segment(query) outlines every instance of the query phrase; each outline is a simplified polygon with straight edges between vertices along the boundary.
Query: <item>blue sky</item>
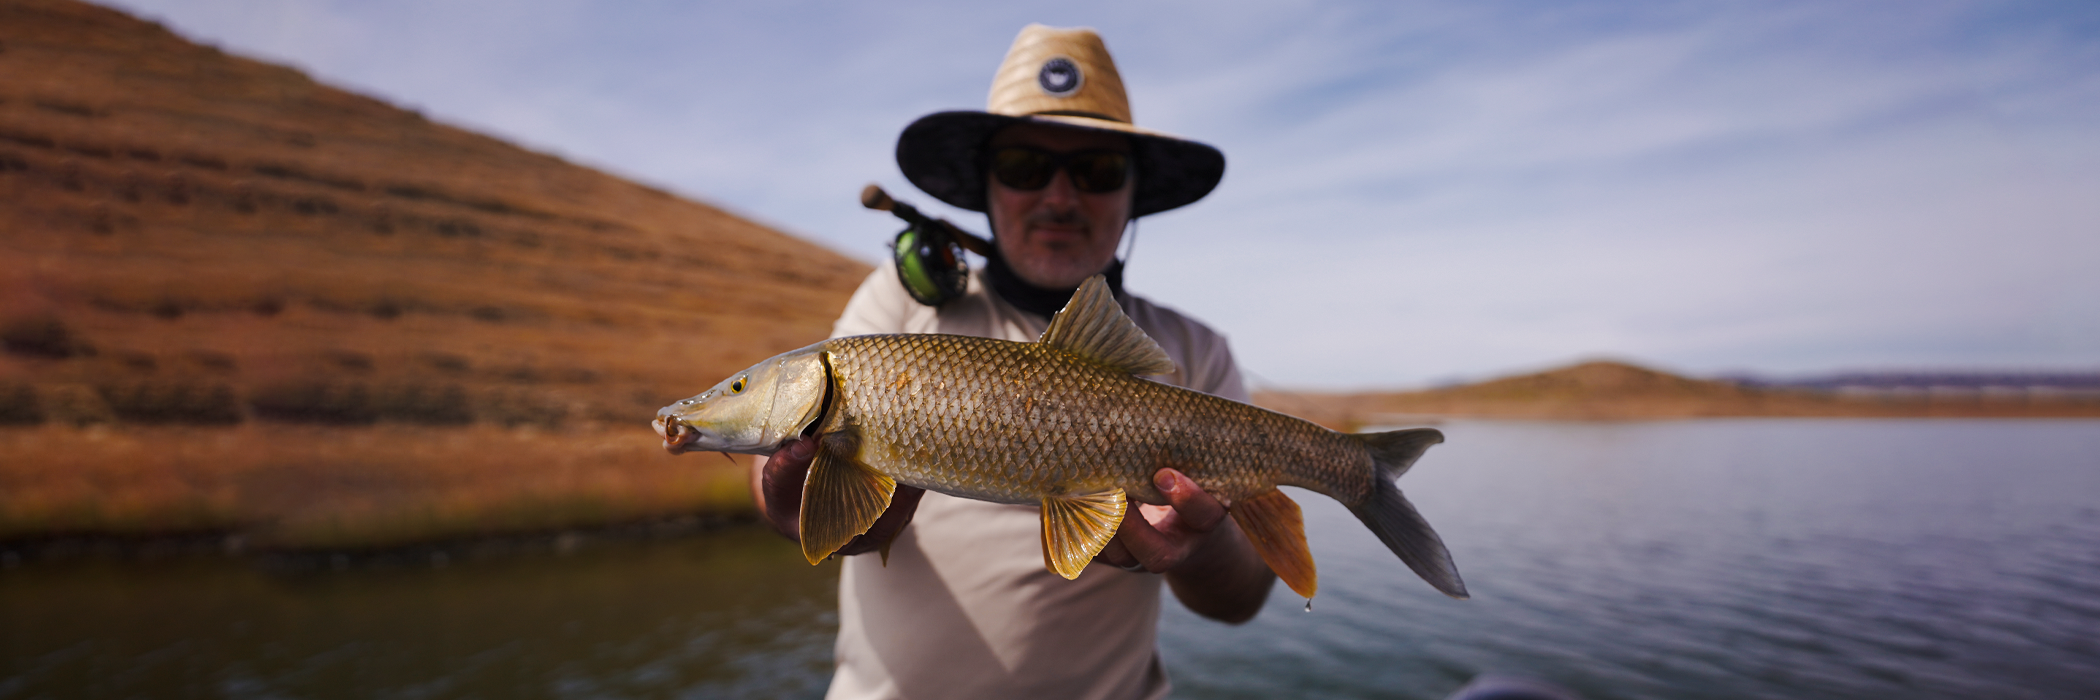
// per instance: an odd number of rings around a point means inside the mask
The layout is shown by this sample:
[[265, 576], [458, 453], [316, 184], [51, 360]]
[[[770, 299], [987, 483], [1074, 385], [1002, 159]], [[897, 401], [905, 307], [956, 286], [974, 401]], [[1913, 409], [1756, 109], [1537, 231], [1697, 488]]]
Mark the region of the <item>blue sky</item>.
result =
[[857, 192], [867, 181], [982, 232], [981, 217], [941, 208], [903, 181], [891, 156], [897, 131], [928, 111], [982, 108], [992, 71], [1022, 25], [1095, 26], [1115, 53], [1141, 125], [1212, 142], [1229, 156], [1226, 181], [1204, 202], [1142, 221], [1128, 286], [1223, 330], [1257, 384], [1304, 388], [1406, 387], [1532, 370], [1588, 358], [1620, 358], [1694, 375], [1752, 372], [1783, 376], [1858, 369], [2100, 369], [2100, 4], [2085, 2], [1388, 2], [1224, 4], [1077, 0], [1034, 8], [1002, 3], [123, 0], [111, 3], [233, 52], [299, 67], [321, 80], [725, 208], [873, 263], [896, 223], [857, 207]]

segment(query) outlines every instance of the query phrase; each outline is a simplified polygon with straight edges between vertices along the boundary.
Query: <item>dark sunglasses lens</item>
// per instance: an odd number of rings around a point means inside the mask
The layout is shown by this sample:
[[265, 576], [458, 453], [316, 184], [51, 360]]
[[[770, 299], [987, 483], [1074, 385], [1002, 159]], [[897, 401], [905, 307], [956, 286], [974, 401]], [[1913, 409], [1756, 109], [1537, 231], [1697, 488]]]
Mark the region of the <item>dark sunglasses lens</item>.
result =
[[1047, 186], [1056, 168], [1048, 153], [1030, 149], [1006, 148], [994, 151], [992, 162], [993, 175], [1004, 185], [1017, 190], [1032, 191]]
[[1123, 187], [1130, 166], [1126, 154], [1110, 152], [1081, 153], [1071, 157], [1066, 165], [1075, 188], [1083, 192], [1094, 193], [1112, 192]]

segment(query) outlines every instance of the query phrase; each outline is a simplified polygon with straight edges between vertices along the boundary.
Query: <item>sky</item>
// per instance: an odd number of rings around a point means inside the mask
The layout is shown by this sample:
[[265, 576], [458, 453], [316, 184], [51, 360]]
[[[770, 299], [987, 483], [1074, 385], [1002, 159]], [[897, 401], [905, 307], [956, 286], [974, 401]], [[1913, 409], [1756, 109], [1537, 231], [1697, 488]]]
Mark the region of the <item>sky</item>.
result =
[[1227, 176], [1205, 201], [1139, 221], [1126, 286], [1221, 330], [1256, 387], [1307, 389], [1415, 388], [1610, 358], [1697, 376], [1752, 374], [1782, 378], [1861, 370], [2100, 371], [2100, 3], [2003, 1], [1363, 2], [1198, 3], [1076, 0], [1058, 3], [592, 2], [557, 0], [115, 0], [112, 4], [234, 53], [294, 66], [321, 80], [524, 146], [707, 202], [873, 264], [900, 224], [857, 205], [866, 183], [983, 233], [983, 216], [943, 207], [905, 182], [893, 159], [896, 134], [914, 118], [934, 111], [983, 108], [992, 74], [1016, 33], [1029, 22], [1097, 28], [1115, 56], [1140, 126], [1202, 140], [1226, 152]]

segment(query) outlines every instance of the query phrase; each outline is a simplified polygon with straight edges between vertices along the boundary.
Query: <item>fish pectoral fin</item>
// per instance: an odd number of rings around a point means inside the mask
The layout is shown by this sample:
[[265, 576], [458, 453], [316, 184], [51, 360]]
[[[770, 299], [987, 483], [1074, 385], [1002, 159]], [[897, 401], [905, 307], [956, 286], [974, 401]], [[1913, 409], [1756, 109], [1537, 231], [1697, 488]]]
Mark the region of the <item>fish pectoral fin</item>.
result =
[[1305, 536], [1300, 506], [1278, 489], [1271, 490], [1235, 504], [1228, 511], [1260, 556], [1273, 572], [1295, 592], [1309, 600], [1317, 592], [1317, 573]]
[[1047, 569], [1068, 579], [1075, 579], [1088, 564], [1114, 536], [1126, 511], [1127, 503], [1124, 490], [1118, 489], [1074, 496], [1054, 496], [1042, 498], [1042, 539], [1045, 564]]
[[896, 489], [896, 480], [856, 460], [854, 441], [827, 435], [820, 443], [805, 480], [800, 519], [801, 545], [806, 558], [813, 566], [871, 528], [887, 508]]
[[1065, 307], [1053, 316], [1051, 323], [1038, 342], [1071, 352], [1089, 361], [1121, 370], [1137, 376], [1171, 374], [1177, 370], [1173, 360], [1122, 311], [1102, 276], [1096, 274], [1082, 283]]

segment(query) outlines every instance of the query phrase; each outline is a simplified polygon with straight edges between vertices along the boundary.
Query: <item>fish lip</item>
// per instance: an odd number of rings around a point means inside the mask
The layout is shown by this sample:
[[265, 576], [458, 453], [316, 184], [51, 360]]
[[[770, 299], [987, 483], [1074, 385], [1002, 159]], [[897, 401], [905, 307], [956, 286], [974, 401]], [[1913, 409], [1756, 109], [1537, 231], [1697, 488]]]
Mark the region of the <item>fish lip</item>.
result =
[[656, 431], [663, 439], [663, 447], [669, 454], [678, 455], [689, 451], [689, 445], [699, 437], [699, 431], [693, 429], [671, 416], [659, 416], [651, 423]]

